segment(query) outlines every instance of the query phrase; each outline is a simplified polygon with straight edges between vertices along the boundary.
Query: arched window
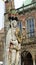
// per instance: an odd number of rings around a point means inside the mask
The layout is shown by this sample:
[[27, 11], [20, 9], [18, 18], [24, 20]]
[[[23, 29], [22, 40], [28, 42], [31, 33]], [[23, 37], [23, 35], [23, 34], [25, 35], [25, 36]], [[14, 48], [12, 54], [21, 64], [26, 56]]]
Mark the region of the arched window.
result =
[[27, 19], [27, 31], [28, 37], [34, 37], [34, 18], [30, 17], [32, 18]]

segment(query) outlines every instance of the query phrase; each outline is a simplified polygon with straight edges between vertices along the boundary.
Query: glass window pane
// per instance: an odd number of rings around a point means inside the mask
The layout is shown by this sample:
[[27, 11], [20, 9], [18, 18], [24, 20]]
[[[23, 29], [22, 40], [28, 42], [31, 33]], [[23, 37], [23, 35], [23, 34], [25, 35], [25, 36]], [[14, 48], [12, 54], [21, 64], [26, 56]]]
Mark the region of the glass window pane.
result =
[[32, 37], [34, 34], [34, 18], [31, 18], [27, 20], [27, 32], [29, 37]]

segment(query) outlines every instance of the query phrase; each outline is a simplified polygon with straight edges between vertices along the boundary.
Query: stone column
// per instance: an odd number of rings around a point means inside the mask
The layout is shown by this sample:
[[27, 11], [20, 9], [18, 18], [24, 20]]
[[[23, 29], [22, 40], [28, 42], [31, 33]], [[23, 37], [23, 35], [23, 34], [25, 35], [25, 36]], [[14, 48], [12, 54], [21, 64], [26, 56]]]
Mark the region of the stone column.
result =
[[33, 55], [33, 65], [35, 65], [35, 55]]

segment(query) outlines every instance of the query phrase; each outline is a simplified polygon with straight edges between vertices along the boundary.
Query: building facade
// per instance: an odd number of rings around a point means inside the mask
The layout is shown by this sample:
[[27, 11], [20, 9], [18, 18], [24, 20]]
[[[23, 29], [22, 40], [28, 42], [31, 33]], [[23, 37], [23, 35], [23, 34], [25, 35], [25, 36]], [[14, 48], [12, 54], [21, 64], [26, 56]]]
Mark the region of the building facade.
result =
[[3, 27], [0, 31], [0, 65], [2, 64], [3, 65], [4, 57], [4, 29]]
[[[10, 18], [13, 17], [17, 17], [20, 22], [22, 23], [21, 27], [22, 31], [22, 36], [21, 49], [21, 65], [36, 65], [36, 8], [35, 4], [36, 2], [34, 3], [32, 3], [26, 6], [22, 7], [18, 9], [17, 8], [17, 12], [16, 15], [14, 11], [14, 14], [11, 12], [15, 10], [16, 11], [14, 8], [14, 4], [12, 8], [11, 9], [11, 6], [9, 10], [8, 7], [6, 7], [8, 11], [8, 13], [5, 13], [5, 35], [6, 35], [9, 29], [10, 21], [9, 20], [9, 16]], [[9, 2], [6, 2], [4, 3], [8, 5]], [[19, 10], [22, 9], [21, 11]], [[9, 4], [9, 6], [10, 6], [10, 5]], [[24, 9], [23, 10], [23, 8], [24, 8]], [[13, 10], [12, 11], [12, 9], [13, 9]], [[11, 10], [11, 11], [10, 12], [10, 10]], [[7, 12], [7, 11], [6, 10], [6, 12]]]

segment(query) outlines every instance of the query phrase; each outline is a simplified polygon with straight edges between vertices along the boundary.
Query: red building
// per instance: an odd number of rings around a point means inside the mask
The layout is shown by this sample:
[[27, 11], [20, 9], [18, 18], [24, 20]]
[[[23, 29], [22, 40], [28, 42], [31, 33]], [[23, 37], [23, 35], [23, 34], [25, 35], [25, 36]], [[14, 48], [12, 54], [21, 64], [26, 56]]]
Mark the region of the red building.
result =
[[[14, 9], [14, 5], [12, 9], [11, 5], [8, 10], [8, 6], [9, 2], [4, 3], [7, 4], [6, 9], [9, 11], [6, 11], [5, 16], [5, 27], [6, 33], [8, 31], [10, 22], [9, 21], [8, 17], [11, 17], [9, 18], [14, 17], [14, 18], [17, 17], [18, 19], [22, 24], [21, 27], [22, 25], [22, 46], [21, 44], [22, 51], [21, 49], [22, 54], [21, 59], [23, 60], [21, 61], [22, 63], [20, 64], [24, 65], [22, 64], [27, 65], [36, 65], [36, 5], [35, 7], [36, 3], [36, 2], [34, 2], [28, 5], [24, 6], [20, 7], [22, 8]], [[12, 0], [12, 2], [13, 2], [13, 1]], [[9, 14], [10, 14], [10, 15], [9, 16]]]

